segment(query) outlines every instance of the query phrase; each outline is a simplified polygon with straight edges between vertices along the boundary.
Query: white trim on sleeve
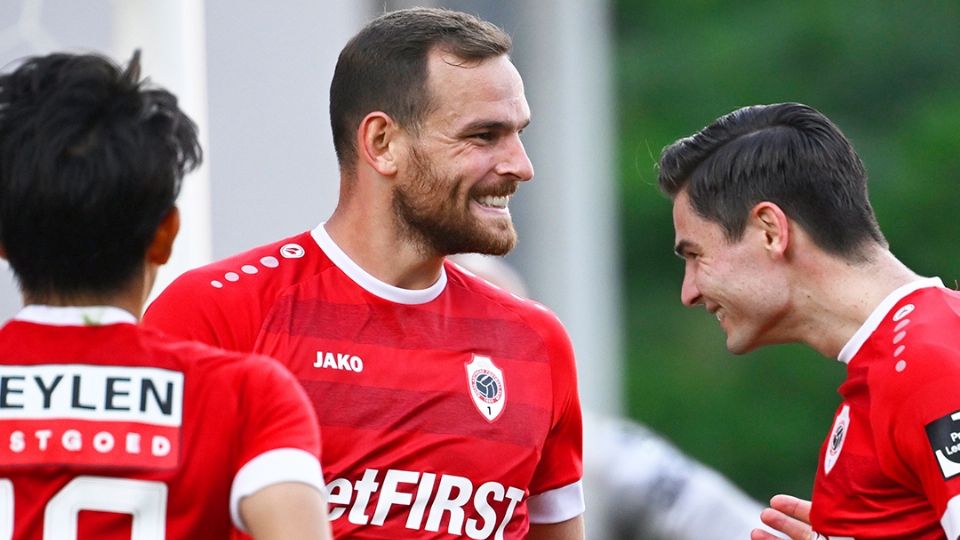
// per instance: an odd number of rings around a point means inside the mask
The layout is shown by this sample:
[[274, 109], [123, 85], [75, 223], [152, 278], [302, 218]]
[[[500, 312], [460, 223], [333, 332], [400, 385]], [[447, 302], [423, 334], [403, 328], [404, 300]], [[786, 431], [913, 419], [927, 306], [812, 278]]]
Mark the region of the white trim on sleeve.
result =
[[960, 535], [960, 495], [954, 495], [948, 502], [944, 513], [940, 521], [942, 527], [945, 532], [948, 539], [957, 539]]
[[239, 530], [248, 533], [239, 513], [239, 504], [241, 499], [271, 485], [286, 482], [297, 482], [310, 485], [326, 496], [326, 491], [319, 461], [315, 456], [301, 449], [289, 448], [281, 448], [268, 451], [255, 457], [244, 465], [235, 476], [231, 487], [230, 500], [230, 512], [233, 523]]
[[538, 494], [530, 496], [527, 501], [530, 524], [549, 524], [563, 522], [583, 514], [585, 508], [582, 481], [578, 480], [574, 483]]

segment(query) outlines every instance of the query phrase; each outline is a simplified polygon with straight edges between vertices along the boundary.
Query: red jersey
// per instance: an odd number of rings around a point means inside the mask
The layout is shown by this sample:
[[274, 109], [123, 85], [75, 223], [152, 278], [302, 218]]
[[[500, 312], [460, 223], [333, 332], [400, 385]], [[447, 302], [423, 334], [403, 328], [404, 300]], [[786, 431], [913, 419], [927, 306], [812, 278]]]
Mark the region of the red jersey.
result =
[[276, 482], [299, 481], [324, 489], [318, 460], [319, 438], [309, 403], [291, 375], [270, 359], [221, 351], [198, 343], [185, 343], [137, 326], [133, 315], [114, 307], [75, 308], [28, 306], [0, 330], [0, 539], [120, 539], [229, 538], [235, 527], [244, 530], [237, 510], [240, 499]]
[[338, 538], [524, 538], [530, 523], [555, 523], [578, 516], [583, 510], [581, 479], [581, 420], [572, 347], [560, 322], [542, 306], [509, 294], [447, 262], [437, 283], [425, 290], [399, 289], [373, 278], [345, 255], [321, 227], [184, 274], [162, 293], [147, 311], [144, 322], [172, 333], [242, 351], [257, 351], [280, 359], [302, 383], [314, 405], [323, 435], [323, 453], [333, 531]]
[[831, 431], [823, 446], [813, 491], [811, 519], [814, 530], [831, 538], [932, 540], [947, 538], [954, 540], [960, 536], [960, 353], [960, 293], [944, 288], [938, 278], [911, 283], [890, 294], [876, 309], [840, 353], [839, 359], [849, 364], [847, 378], [839, 391], [844, 401], [839, 408]]

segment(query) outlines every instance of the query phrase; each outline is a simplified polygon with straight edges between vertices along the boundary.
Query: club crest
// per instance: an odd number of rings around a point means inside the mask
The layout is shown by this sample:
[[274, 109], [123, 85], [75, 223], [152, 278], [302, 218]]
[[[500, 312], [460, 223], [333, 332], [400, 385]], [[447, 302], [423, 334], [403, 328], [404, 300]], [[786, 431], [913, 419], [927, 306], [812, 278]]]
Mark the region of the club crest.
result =
[[501, 414], [504, 408], [506, 397], [504, 379], [502, 370], [495, 366], [490, 358], [485, 356], [474, 355], [471, 361], [465, 365], [466, 369], [470, 395], [479, 412], [490, 422], [495, 421]]
[[849, 414], [850, 406], [845, 404], [837, 416], [827, 444], [824, 460], [824, 473], [829, 474], [838, 459], [840, 454], [849, 429], [850, 419]]

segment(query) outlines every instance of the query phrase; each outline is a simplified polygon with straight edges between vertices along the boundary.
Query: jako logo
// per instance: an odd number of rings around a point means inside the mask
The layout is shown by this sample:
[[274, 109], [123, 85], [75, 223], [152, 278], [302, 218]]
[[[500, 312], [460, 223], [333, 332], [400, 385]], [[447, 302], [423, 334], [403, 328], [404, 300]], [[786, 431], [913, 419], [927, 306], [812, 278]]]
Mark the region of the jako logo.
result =
[[317, 368], [332, 369], [355, 372], [363, 372], [363, 360], [358, 356], [346, 354], [317, 351], [315, 360], [313, 367]]

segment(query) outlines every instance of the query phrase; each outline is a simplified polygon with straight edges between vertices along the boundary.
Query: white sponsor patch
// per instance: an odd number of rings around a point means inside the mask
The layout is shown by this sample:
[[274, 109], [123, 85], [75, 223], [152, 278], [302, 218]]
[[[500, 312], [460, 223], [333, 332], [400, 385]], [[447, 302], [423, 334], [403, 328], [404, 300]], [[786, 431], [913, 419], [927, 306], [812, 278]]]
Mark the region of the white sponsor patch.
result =
[[0, 419], [8, 420], [19, 419], [70, 419], [102, 421], [136, 422], [161, 426], [180, 427], [182, 420], [183, 392], [183, 373], [159, 368], [112, 366], [99, 366], [76, 364], [47, 364], [32, 366], [0, 365]]
[[924, 427], [944, 479], [949, 479], [960, 474], [960, 410], [933, 421]]

